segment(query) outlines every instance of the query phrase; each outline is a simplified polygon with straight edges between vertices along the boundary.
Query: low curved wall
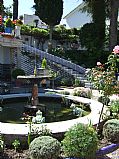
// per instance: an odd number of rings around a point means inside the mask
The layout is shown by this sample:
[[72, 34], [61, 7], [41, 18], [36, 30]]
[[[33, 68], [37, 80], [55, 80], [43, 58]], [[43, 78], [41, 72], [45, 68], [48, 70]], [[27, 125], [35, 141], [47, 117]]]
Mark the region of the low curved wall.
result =
[[[94, 100], [81, 97], [74, 96], [70, 95], [52, 94], [49, 94], [39, 93], [39, 96], [52, 97], [58, 97], [65, 96], [65, 97], [74, 101], [85, 103], [90, 103], [91, 113], [86, 116], [75, 119], [65, 121], [57, 122], [48, 123], [38, 124], [33, 124], [39, 127], [43, 126], [41, 125], [46, 125], [48, 129], [49, 129], [53, 132], [51, 133], [61, 133], [65, 132], [72, 126], [77, 123], [81, 123], [88, 124], [90, 122], [94, 125], [95, 125], [99, 122], [99, 118], [102, 107], [102, 103], [99, 102]], [[1, 121], [0, 126], [0, 133], [5, 134], [14, 134], [27, 135], [29, 131], [29, 125], [27, 124], [21, 124], [3, 123]], [[28, 97], [32, 94], [28, 93], [24, 93], [26, 94], [21, 94], [3, 95], [2, 94], [1, 99], [6, 99], [22, 97]]]

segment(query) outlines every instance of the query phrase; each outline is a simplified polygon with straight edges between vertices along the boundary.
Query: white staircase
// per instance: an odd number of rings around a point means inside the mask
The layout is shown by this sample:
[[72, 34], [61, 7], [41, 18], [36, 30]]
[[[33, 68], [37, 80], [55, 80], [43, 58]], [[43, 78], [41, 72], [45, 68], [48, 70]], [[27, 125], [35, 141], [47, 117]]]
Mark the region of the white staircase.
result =
[[[90, 84], [87, 80], [86, 76], [85, 75], [86, 69], [65, 59], [55, 56], [46, 52], [40, 50], [36, 48], [23, 44], [21, 50], [22, 52], [26, 52], [32, 55], [32, 56], [36, 56], [36, 54], [39, 58], [39, 62], [37, 62], [37, 65], [40, 67], [42, 59], [45, 58], [49, 64], [55, 65], [54, 66], [54, 70], [56, 67], [56, 65], [59, 66], [60, 71], [65, 75], [68, 74], [72, 76], [74, 76], [74, 78], [78, 78], [82, 81], [85, 81], [87, 87], [91, 86], [90, 85]], [[25, 55], [21, 54], [21, 59], [22, 59], [21, 63], [22, 67], [25, 71], [28, 75], [29, 74], [33, 73], [34, 67], [34, 63], [33, 61], [29, 61], [29, 58]]]

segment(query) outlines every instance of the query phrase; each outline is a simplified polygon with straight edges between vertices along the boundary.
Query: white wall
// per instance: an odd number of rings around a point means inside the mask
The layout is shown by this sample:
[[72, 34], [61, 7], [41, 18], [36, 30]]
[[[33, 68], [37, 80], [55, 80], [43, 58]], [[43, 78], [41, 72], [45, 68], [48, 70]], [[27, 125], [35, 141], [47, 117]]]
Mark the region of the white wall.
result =
[[89, 23], [91, 22], [91, 18], [88, 14], [84, 13], [82, 13], [82, 12], [78, 10], [68, 16], [65, 16], [67, 17], [63, 19], [62, 22], [64, 24], [65, 24], [67, 29], [70, 28], [79, 28], [84, 25], [84, 24]]
[[3, 64], [10, 64], [11, 62], [10, 48], [1, 46], [0, 49], [0, 63]]
[[38, 25], [39, 28], [47, 28], [47, 25], [46, 25], [40, 20], [38, 16], [34, 15], [30, 15], [24, 14], [24, 24], [27, 25], [35, 26], [34, 20], [37, 20], [35, 19], [39, 20]]

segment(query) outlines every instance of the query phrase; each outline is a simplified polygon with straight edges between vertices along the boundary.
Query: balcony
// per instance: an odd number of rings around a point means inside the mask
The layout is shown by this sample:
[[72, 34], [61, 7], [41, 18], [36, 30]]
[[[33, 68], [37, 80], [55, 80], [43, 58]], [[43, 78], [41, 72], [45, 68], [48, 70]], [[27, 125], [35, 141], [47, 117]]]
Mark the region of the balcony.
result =
[[11, 48], [16, 47], [21, 47], [22, 45], [22, 40], [20, 39], [14, 38], [14, 36], [10, 34], [2, 34], [0, 37], [0, 45], [2, 46], [9, 47], [13, 47]]

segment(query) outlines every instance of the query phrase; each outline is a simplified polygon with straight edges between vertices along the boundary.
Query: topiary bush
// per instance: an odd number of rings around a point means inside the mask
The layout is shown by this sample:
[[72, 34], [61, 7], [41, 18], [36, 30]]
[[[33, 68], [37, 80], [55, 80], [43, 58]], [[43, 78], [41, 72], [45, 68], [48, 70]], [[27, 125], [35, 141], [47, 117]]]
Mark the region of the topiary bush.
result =
[[41, 136], [37, 138], [36, 138], [31, 142], [29, 147], [30, 157], [32, 159], [57, 159], [60, 153], [61, 146], [60, 142], [56, 139], [50, 136]]
[[109, 141], [113, 143], [119, 143], [119, 120], [117, 119], [111, 119], [109, 120], [104, 124], [103, 128], [103, 132], [104, 138], [105, 138]]
[[97, 149], [98, 143], [98, 139], [96, 131], [94, 130], [92, 126], [85, 125], [80, 123], [79, 123], [75, 125], [70, 128], [69, 131], [66, 132], [65, 135], [64, 139], [62, 141], [62, 148], [65, 155], [65, 156], [70, 157], [78, 157], [76, 158], [80, 157], [84, 159], [90, 158], [91, 156], [91, 159], [93, 159], [94, 156], [95, 158], [95, 154]]
[[17, 68], [18, 69], [14, 69], [12, 72], [12, 77], [15, 79], [17, 79], [17, 76], [20, 75], [25, 75], [25, 71], [23, 69]]

